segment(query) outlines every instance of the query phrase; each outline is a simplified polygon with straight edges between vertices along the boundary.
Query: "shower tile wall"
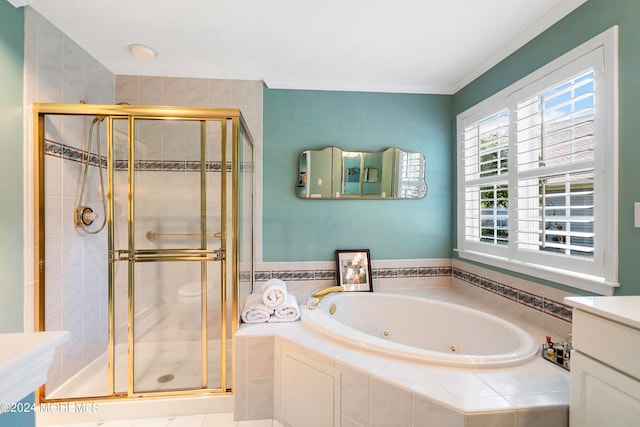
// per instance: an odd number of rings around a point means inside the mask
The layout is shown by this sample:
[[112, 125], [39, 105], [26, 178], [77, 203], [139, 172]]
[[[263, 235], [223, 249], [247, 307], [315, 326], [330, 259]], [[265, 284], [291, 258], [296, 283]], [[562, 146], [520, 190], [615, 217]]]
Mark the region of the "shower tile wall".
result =
[[[136, 249], [192, 248], [200, 243], [193, 239], [147, 239], [148, 232], [162, 234], [197, 234], [200, 229], [200, 170], [199, 159], [200, 123], [195, 121], [173, 122], [142, 120], [136, 124], [135, 223]], [[199, 300], [197, 295], [190, 299], [180, 297], [181, 288], [193, 285], [195, 292], [199, 289], [200, 267], [198, 263], [172, 262], [136, 264], [135, 293], [136, 329], [136, 341], [165, 341], [196, 340], [200, 339]], [[126, 166], [115, 170], [115, 198], [116, 230], [115, 249], [127, 249], [127, 207], [128, 181]], [[207, 164], [207, 222], [209, 233], [220, 229], [220, 202], [218, 198], [222, 167], [219, 162], [212, 161]], [[126, 263], [116, 263], [116, 343], [124, 343], [127, 339], [127, 301], [128, 287]], [[219, 271], [219, 263], [209, 263], [208, 269], [210, 325], [218, 324], [220, 316], [217, 307], [215, 282]], [[220, 128], [211, 123], [206, 133], [210, 141], [220, 141]], [[212, 143], [207, 155], [207, 159], [219, 159], [218, 148]], [[116, 160], [126, 160], [126, 140], [121, 149], [116, 149]], [[217, 241], [210, 240], [210, 247], [218, 248]], [[218, 339], [218, 335], [210, 335], [210, 339]], [[217, 329], [212, 325], [211, 332]]]
[[[240, 108], [252, 134], [257, 150], [260, 145], [262, 130], [262, 82], [255, 81], [137, 76], [119, 75], [116, 79], [116, 103], [124, 102], [134, 105], [166, 105], [215, 108]], [[189, 154], [190, 149], [185, 137], [192, 143], [198, 136], [197, 129], [186, 131], [182, 123], [177, 126], [162, 126], [145, 135], [140, 135], [141, 155], [150, 162], [150, 170], [139, 173], [141, 178], [147, 185], [145, 190], [150, 194], [184, 194], [190, 188], [194, 188], [199, 178], [198, 169], [190, 167], [190, 162], [198, 160], [197, 152]], [[136, 227], [146, 233], [145, 230], [168, 233], [196, 233], [199, 224], [197, 215], [191, 220], [183, 221], [200, 206], [191, 202], [198, 200], [199, 194], [195, 193], [183, 201], [174, 200], [168, 205], [163, 203], [163, 197], [152, 197], [146, 202], [136, 208]], [[199, 279], [199, 272], [188, 266], [171, 265], [166, 268], [157, 265], [156, 271], [148, 274], [159, 274], [163, 279], [155, 282], [155, 287], [161, 286], [162, 291], [150, 289], [140, 296], [140, 305], [136, 296], [136, 312], [144, 310], [147, 315], [143, 322], [151, 328], [162, 321], [163, 313], [170, 309], [175, 318], [176, 307], [168, 307], [179, 300], [178, 292], [181, 286]], [[217, 196], [222, 167], [214, 164], [207, 178], [207, 186], [214, 189], [207, 196], [207, 207], [210, 224], [220, 223], [220, 200]], [[195, 339], [199, 329], [189, 330], [176, 321], [162, 324], [161, 337], [154, 337], [156, 332], [150, 331], [144, 339], [152, 340], [158, 338], [163, 340], [182, 339], [188, 336]], [[213, 263], [208, 273], [210, 286], [209, 307], [218, 306], [219, 300], [215, 283], [219, 283], [219, 263]], [[122, 301], [127, 292], [125, 275], [126, 271], [117, 271], [116, 301]], [[126, 323], [126, 310], [116, 308], [117, 331]], [[208, 129], [207, 140], [215, 145], [219, 139], [219, 130]], [[139, 242], [149, 248], [162, 248], [162, 241], [148, 242], [144, 241]], [[126, 186], [123, 174], [116, 173], [116, 185], [122, 189]], [[227, 295], [231, 295], [231, 268], [227, 268]], [[228, 203], [228, 227], [231, 227], [231, 203]], [[153, 218], [158, 218], [158, 212], [162, 212], [165, 219], [154, 223]], [[230, 143], [227, 149], [227, 169], [230, 164]], [[180, 212], [186, 205], [191, 205], [193, 209]], [[124, 337], [120, 332], [116, 338], [120, 343]], [[228, 191], [230, 196], [231, 179], [228, 175]], [[220, 338], [209, 333], [210, 340]], [[161, 166], [162, 172], [151, 169]], [[183, 319], [189, 324], [199, 323]], [[189, 310], [192, 316], [198, 310]], [[240, 293], [249, 294], [248, 288]], [[219, 161], [219, 155], [211, 158]], [[163, 191], [162, 185], [170, 186]], [[169, 216], [176, 221], [167, 220]]]
[[116, 103], [125, 102], [135, 105], [166, 105], [215, 108], [240, 108], [257, 146], [262, 139], [262, 112], [263, 84], [259, 81], [188, 78], [160, 77], [117, 75], [116, 80]]
[[[81, 236], [73, 226], [73, 205], [78, 193], [81, 166], [79, 162], [48, 154], [45, 161], [46, 175], [46, 223], [45, 248], [47, 260], [45, 281], [47, 300], [45, 321], [47, 329], [66, 329], [71, 331], [71, 340], [57, 351], [49, 376], [48, 386], [53, 388], [106, 350], [106, 308], [107, 304], [106, 233], [93, 236]], [[33, 102], [78, 103], [83, 100], [89, 103], [114, 103], [115, 76], [62, 32], [28, 6], [25, 10], [25, 105], [28, 113]], [[31, 114], [27, 114], [25, 156], [25, 189], [26, 195], [25, 218], [25, 272], [27, 295], [25, 330], [32, 330], [34, 277], [33, 270], [34, 243], [33, 228], [34, 221], [33, 198], [33, 126]], [[56, 117], [46, 122], [46, 139], [81, 150], [86, 142], [89, 120]], [[90, 197], [96, 197], [98, 185], [94, 166], [89, 178]]]
[[[34, 275], [32, 262], [35, 252], [33, 230], [34, 221], [33, 196], [34, 178], [33, 155], [33, 125], [29, 106], [34, 102], [75, 103], [79, 102], [112, 104], [117, 103], [195, 106], [218, 108], [240, 108], [259, 147], [262, 133], [262, 82], [126, 76], [117, 77], [52, 24], [30, 8], [25, 8], [25, 104], [27, 113], [25, 155], [25, 287], [25, 330], [33, 330]], [[57, 353], [49, 375], [48, 390], [53, 390], [70, 376], [106, 350], [107, 339], [106, 326], [107, 290], [106, 233], [82, 237], [73, 226], [73, 208], [79, 189], [81, 163], [77, 161], [77, 152], [84, 151], [90, 122], [87, 118], [51, 117], [46, 121], [46, 139], [51, 141], [52, 152], [46, 156], [46, 227], [45, 244], [47, 261], [45, 282], [47, 297], [45, 321], [47, 329], [69, 329], [73, 338]], [[170, 142], [159, 158], [168, 161], [180, 156], [175, 149], [181, 146]], [[94, 167], [90, 167], [88, 188], [95, 194], [98, 185]], [[171, 185], [184, 188], [188, 183], [178, 180]], [[174, 273], [173, 282], [184, 282], [185, 278]], [[64, 145], [72, 148], [71, 155]], [[150, 211], [159, 207], [149, 206]]]

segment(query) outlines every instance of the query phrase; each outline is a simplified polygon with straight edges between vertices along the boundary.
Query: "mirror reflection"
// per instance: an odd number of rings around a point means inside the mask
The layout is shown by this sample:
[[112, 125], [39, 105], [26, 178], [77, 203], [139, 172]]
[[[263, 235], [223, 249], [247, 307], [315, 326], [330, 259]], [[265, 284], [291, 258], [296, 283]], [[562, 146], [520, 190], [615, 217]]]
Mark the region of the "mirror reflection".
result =
[[426, 160], [422, 153], [404, 151], [398, 148], [391, 148], [377, 152], [345, 151], [338, 147], [331, 146], [318, 150], [305, 150], [300, 155], [298, 180], [296, 184], [296, 195], [301, 198], [336, 199], [415, 199], [425, 197], [427, 193], [426, 172]]

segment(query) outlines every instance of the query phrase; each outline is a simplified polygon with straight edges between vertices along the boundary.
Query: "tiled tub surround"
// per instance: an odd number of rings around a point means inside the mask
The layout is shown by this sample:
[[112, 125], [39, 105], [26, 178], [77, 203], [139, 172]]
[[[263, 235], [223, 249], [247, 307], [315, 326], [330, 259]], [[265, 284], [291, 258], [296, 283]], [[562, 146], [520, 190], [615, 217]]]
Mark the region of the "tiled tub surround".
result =
[[[469, 295], [489, 306], [543, 328], [563, 338], [571, 332], [571, 308], [562, 302], [565, 296], [576, 296], [570, 293], [454, 259], [423, 259], [421, 260], [372, 260], [372, 274], [374, 291], [415, 290], [426, 288], [445, 288], [449, 287]], [[306, 263], [266, 263], [256, 266], [254, 290], [259, 291], [259, 287], [270, 278], [279, 278], [287, 283], [289, 292], [295, 294], [299, 302], [305, 301], [313, 291], [336, 285], [335, 262], [308, 262]]]
[[[445, 258], [441, 259], [391, 260], [371, 260], [373, 287], [375, 291], [390, 289], [410, 289], [428, 287], [449, 287], [451, 283], [451, 259]], [[336, 285], [336, 271], [335, 262], [325, 261], [321, 262], [306, 262], [266, 263], [256, 264], [254, 276], [254, 291], [260, 291], [260, 286], [270, 279], [277, 278], [287, 282], [289, 292], [294, 294], [300, 302], [305, 301], [314, 291]]]
[[[340, 400], [338, 405], [342, 426], [449, 426], [486, 426], [551, 427], [568, 425], [569, 376], [566, 371], [540, 358], [516, 367], [496, 369], [455, 369], [426, 364], [407, 362], [360, 351], [321, 337], [305, 329], [300, 322], [279, 324], [242, 325], [236, 334], [235, 375], [235, 419], [281, 418], [283, 385], [281, 381], [282, 355], [294, 353], [336, 372], [339, 379]], [[457, 288], [413, 288], [401, 293], [428, 297], [466, 305], [499, 315], [529, 332], [540, 342], [551, 333], [497, 307], [493, 307], [475, 296]], [[301, 388], [311, 388], [314, 384], [295, 384]]]
[[508, 315], [527, 322], [548, 331], [564, 340], [571, 332], [572, 308], [563, 302], [565, 297], [576, 296], [575, 294], [550, 287], [461, 261], [453, 258], [451, 285], [452, 289], [464, 292], [475, 300], [499, 313], [503, 316]]

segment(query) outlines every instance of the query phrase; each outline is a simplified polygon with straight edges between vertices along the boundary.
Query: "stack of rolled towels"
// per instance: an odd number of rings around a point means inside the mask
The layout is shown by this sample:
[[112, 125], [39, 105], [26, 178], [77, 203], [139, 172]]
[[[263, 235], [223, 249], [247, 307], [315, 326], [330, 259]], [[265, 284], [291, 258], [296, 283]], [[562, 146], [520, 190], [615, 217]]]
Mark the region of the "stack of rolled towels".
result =
[[300, 308], [294, 295], [288, 293], [286, 283], [279, 279], [272, 279], [262, 284], [261, 293], [254, 293], [249, 295], [246, 300], [241, 316], [243, 323], [282, 322], [296, 321], [300, 316]]

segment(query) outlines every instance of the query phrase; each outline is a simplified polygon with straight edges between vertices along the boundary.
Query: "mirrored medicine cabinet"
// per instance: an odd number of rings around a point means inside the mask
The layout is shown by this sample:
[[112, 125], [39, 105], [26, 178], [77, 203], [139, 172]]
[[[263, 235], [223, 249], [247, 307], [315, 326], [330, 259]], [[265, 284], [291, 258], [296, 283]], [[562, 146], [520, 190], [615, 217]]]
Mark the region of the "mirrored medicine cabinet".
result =
[[426, 160], [422, 153], [404, 151], [398, 148], [389, 148], [385, 150], [372, 152], [364, 151], [346, 151], [334, 145], [317, 150], [306, 150], [301, 153], [299, 159], [299, 172], [295, 190], [298, 197], [308, 199], [417, 199], [425, 197], [428, 189], [426, 181]]

